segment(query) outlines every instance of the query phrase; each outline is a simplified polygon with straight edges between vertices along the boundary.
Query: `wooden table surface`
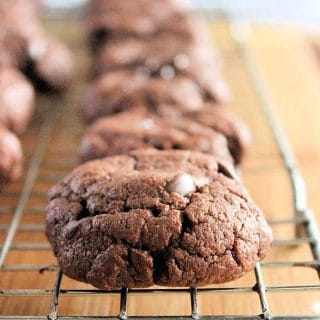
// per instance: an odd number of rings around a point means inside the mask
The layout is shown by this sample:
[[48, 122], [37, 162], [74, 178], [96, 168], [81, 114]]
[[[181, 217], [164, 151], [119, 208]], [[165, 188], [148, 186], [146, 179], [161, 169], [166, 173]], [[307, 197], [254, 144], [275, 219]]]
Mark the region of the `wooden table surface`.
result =
[[[42, 227], [43, 221], [43, 208], [46, 203], [46, 192], [53, 183], [69, 171], [77, 162], [79, 139], [83, 130], [77, 111], [85, 83], [89, 60], [81, 42], [82, 33], [79, 24], [71, 21], [62, 23], [56, 21], [48, 24], [49, 28], [68, 41], [76, 53], [77, 74], [76, 83], [65, 97], [39, 97], [34, 122], [23, 138], [26, 155], [26, 172], [33, 173], [35, 180], [31, 185], [18, 229], [15, 233], [11, 248], [6, 256], [4, 267], [0, 272], [0, 288], [5, 294], [0, 295], [0, 315], [7, 316], [11, 315], [44, 316], [48, 314], [55, 277], [55, 271], [23, 271], [23, 265], [55, 265], [55, 259], [47, 246], [47, 242], [41, 230], [30, 232], [22, 228], [30, 224]], [[254, 26], [248, 46], [274, 104], [274, 111], [287, 134], [296, 156], [298, 164], [307, 182], [310, 207], [314, 209], [320, 224], [319, 182], [320, 178], [320, 64], [311, 46], [310, 38], [296, 32], [274, 27]], [[224, 58], [224, 74], [232, 89], [234, 98], [230, 106], [251, 128], [253, 139], [252, 150], [242, 169], [242, 176], [254, 199], [263, 209], [269, 221], [289, 218], [293, 216], [292, 195], [288, 178], [271, 131], [261, 107], [261, 102], [232, 38], [228, 24], [218, 22], [210, 25], [216, 44]], [[199, 313], [206, 315], [257, 315], [262, 312], [257, 292], [229, 293], [199, 294]], [[156, 295], [128, 295], [128, 315], [190, 315], [189, 295], [185, 294], [160, 294]], [[94, 295], [62, 294], [59, 299], [58, 316], [83, 315], [92, 316], [117, 315], [119, 311], [119, 295], [108, 296], [101, 294]], [[281, 292], [269, 290], [267, 295], [272, 315], [320, 315], [320, 289], [303, 292], [295, 290]], [[262, 268], [264, 281], [267, 287], [274, 288], [281, 286], [319, 285], [319, 279], [315, 269], [303, 267], [269, 267], [265, 264]], [[7, 186], [0, 195], [0, 206], [9, 208], [0, 210], [0, 244], [5, 242], [7, 229], [12, 221], [18, 203], [22, 201], [20, 191], [27, 188], [20, 182]], [[305, 243], [293, 247], [275, 244], [265, 261], [313, 261], [309, 245]], [[253, 271], [239, 280], [215, 287], [225, 288], [236, 287], [254, 287], [256, 281]], [[290, 225], [273, 225], [275, 239], [289, 239], [294, 237], [294, 228]], [[91, 289], [93, 287], [62, 277], [62, 289]], [[40, 166], [35, 173], [30, 166], [35, 151], [39, 153]], [[22, 243], [43, 245], [42, 250], [36, 250], [19, 247]], [[33, 289], [33, 295], [14, 295], [12, 290]], [[47, 137], [39, 151], [39, 138]], [[48, 290], [44, 296], [39, 295], [40, 290]], [[21, 271], [12, 271], [20, 266]]]

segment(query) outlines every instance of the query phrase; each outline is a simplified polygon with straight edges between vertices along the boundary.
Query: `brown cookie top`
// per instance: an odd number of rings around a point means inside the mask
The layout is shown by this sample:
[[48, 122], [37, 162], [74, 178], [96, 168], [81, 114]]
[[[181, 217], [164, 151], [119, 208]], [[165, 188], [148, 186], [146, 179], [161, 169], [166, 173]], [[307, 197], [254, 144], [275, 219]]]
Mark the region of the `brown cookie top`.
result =
[[86, 92], [81, 106], [83, 117], [86, 122], [91, 122], [98, 118], [129, 109], [141, 104], [145, 105], [159, 113], [161, 108], [165, 112], [165, 105], [176, 105], [176, 109], [186, 112], [199, 110], [202, 106], [204, 95], [203, 90], [192, 80], [185, 76], [177, 76], [173, 78], [165, 79], [158, 77], [152, 77], [147, 73], [145, 69], [137, 69], [136, 71], [130, 70], [121, 70], [105, 74], [100, 77], [90, 85]]
[[[62, 90], [69, 84], [72, 70], [72, 59], [70, 51], [60, 42], [47, 36], [45, 31], [40, 22], [40, 0], [32, 0], [28, 1], [22, 0], [14, 0], [10, 1], [0, 1], [0, 26], [1, 34], [7, 34], [13, 36], [6, 41], [9, 43], [5, 48], [0, 49], [0, 64], [9, 61], [13, 65], [20, 68], [34, 83], [39, 89], [50, 90]], [[12, 44], [13, 40], [15, 43], [14, 47]], [[9, 51], [9, 58], [7, 48]]]
[[233, 157], [236, 164], [240, 164], [245, 157], [248, 151], [251, 141], [251, 137], [250, 132], [247, 126], [234, 114], [227, 108], [221, 107], [207, 103], [197, 112], [191, 112], [184, 115], [205, 126], [213, 129], [222, 134], [227, 138], [229, 150]]
[[180, 74], [188, 76], [201, 87], [208, 97], [215, 101], [223, 103], [229, 100], [229, 90], [220, 73], [220, 68], [221, 62], [214, 49], [209, 39], [199, 40], [197, 36], [188, 38], [172, 33], [162, 33], [148, 39], [141, 39], [131, 38], [107, 43], [105, 47], [100, 50], [95, 61], [95, 68], [97, 75], [112, 70], [117, 70], [120, 68], [144, 68], [150, 72], [153, 76], [159, 76], [166, 79], [171, 79]]
[[26, 61], [26, 56], [27, 44], [24, 38], [20, 35], [13, 31], [3, 30], [0, 33], [0, 67], [10, 67], [21, 68], [25, 65]]
[[193, 150], [211, 154], [220, 159], [233, 163], [233, 160], [229, 152], [226, 138], [221, 134], [213, 130], [199, 124], [191, 120], [183, 119], [175, 120], [175, 119], [159, 117], [148, 112], [143, 108], [141, 108], [109, 117], [102, 118], [90, 126], [82, 139], [80, 148], [82, 160], [86, 161], [113, 155], [126, 154], [131, 150], [149, 148], [155, 148], [161, 150], [179, 149], [180, 150]]
[[20, 178], [22, 174], [23, 164], [23, 157], [22, 148], [19, 140], [16, 135], [12, 133], [2, 125], [0, 123], [0, 184], [10, 181], [14, 181]]
[[125, 287], [146, 287], [154, 284], [174, 286], [197, 286], [230, 281], [253, 269], [257, 261], [263, 258], [269, 249], [271, 240], [271, 232], [261, 212], [254, 204], [243, 187], [238, 181], [231, 167], [218, 161], [214, 157], [200, 153], [187, 151], [160, 151], [148, 149], [132, 152], [128, 155], [111, 157], [86, 163], [75, 170], [51, 190], [46, 216], [46, 233], [63, 272], [70, 277], [106, 289]]
[[98, 1], [90, 1], [87, 14], [87, 23], [88, 36], [91, 47], [95, 50], [102, 46], [106, 41], [117, 38], [138, 37], [144, 37], [155, 33], [160, 29], [166, 28], [167, 25], [179, 18], [176, 16], [185, 11], [188, 6], [187, 1], [167, 0], [157, 0], [151, 1], [147, 0], [125, 1], [112, 0], [104, 1], [96, 0]]
[[29, 61], [24, 70], [27, 75], [35, 84], [39, 89], [60, 91], [66, 89], [70, 84], [73, 74], [73, 64], [71, 52], [69, 50], [64, 44], [54, 38], [44, 37], [37, 37], [29, 41], [28, 46], [28, 53]]
[[42, 29], [39, 16], [40, 16], [41, 1], [37, 0], [32, 0], [28, 1], [22, 0], [11, 0], [9, 1], [0, 1], [0, 30], [16, 34], [23, 38], [27, 42], [33, 37], [42, 35], [44, 31]]
[[[98, 74], [111, 70], [118, 69], [122, 67], [129, 67], [142, 66], [148, 69], [152, 72], [161, 72], [161, 68], [167, 65], [171, 66], [176, 71], [188, 71], [189, 66], [193, 63], [192, 59], [196, 59], [200, 56], [210, 56], [205, 53], [210, 47], [200, 43], [180, 37], [175, 34], [162, 33], [150, 39], [139, 39], [131, 38], [107, 43], [100, 51], [95, 62]], [[219, 67], [219, 63], [217, 60], [216, 68], [212, 69], [212, 73], [216, 72]], [[200, 50], [204, 50], [201, 54]]]
[[8, 67], [0, 67], [0, 124], [17, 133], [22, 133], [26, 128], [32, 115], [34, 107], [34, 90], [32, 86], [24, 76], [24, 75], [14, 68]]
[[176, 120], [187, 117], [219, 132], [226, 136], [230, 150], [237, 164], [241, 162], [247, 151], [250, 141], [250, 135], [246, 126], [239, 120], [226, 108], [219, 106], [212, 102], [206, 102], [206, 96], [204, 91], [193, 80], [186, 76], [180, 75], [170, 79], [165, 79], [157, 77], [152, 77], [147, 73], [145, 69], [139, 69], [134, 72], [133, 70], [123, 70], [111, 72], [104, 75], [95, 80], [86, 92], [81, 106], [82, 114], [85, 121], [89, 123], [99, 118], [123, 111], [135, 109], [138, 106], [144, 106], [150, 113], [167, 118], [172, 118]]

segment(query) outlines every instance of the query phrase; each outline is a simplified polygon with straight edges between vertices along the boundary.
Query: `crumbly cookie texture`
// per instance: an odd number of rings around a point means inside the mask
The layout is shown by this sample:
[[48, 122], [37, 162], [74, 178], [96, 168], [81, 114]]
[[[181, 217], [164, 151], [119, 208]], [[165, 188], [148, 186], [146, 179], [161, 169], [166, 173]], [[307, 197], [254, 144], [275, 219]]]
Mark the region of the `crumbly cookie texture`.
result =
[[137, 149], [153, 148], [161, 150], [168, 150], [172, 149], [181, 150], [192, 150], [199, 151], [213, 155], [222, 160], [233, 163], [233, 159], [229, 151], [226, 138], [221, 134], [214, 130], [201, 125], [189, 119], [182, 119], [178, 120], [156, 116], [142, 109], [137, 109], [133, 112], [125, 112], [109, 117], [102, 118], [89, 127], [82, 139], [80, 149], [82, 161], [86, 161], [115, 155], [126, 154], [131, 151]]
[[230, 166], [217, 161], [214, 157], [200, 153], [187, 151], [159, 151], [150, 149], [132, 152], [128, 155], [112, 157], [89, 162], [77, 168], [51, 190], [46, 215], [46, 233], [63, 272], [68, 276], [103, 289], [126, 287], [146, 287], [154, 284], [170, 286], [198, 286], [234, 280], [254, 268], [256, 262], [263, 258], [269, 250], [272, 234], [262, 213], [252, 201]]

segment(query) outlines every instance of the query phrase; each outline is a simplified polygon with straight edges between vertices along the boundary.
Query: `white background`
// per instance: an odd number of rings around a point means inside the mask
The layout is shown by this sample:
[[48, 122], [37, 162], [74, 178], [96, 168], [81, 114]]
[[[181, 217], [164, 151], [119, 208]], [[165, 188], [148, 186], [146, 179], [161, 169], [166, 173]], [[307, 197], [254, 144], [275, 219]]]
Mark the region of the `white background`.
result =
[[[198, 7], [216, 7], [226, 9], [233, 14], [236, 18], [254, 21], [280, 22], [306, 26], [319, 29], [320, 31], [320, 0], [191, 0], [194, 5]], [[47, 5], [57, 7], [68, 7], [81, 4], [86, 2], [86, 0], [43, 0]], [[128, 1], [135, 1], [133, 0], [125, 0]]]

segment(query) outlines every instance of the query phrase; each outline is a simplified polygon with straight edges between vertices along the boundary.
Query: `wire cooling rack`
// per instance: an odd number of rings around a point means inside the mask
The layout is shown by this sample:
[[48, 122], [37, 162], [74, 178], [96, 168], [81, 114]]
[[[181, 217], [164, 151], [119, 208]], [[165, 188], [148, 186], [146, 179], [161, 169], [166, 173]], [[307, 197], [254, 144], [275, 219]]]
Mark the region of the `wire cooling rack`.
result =
[[[262, 147], [252, 151], [252, 157], [257, 157], [256, 165], [243, 169], [244, 178], [251, 173], [263, 189], [262, 174], [268, 170], [265, 159], [270, 150], [275, 154], [275, 163], [271, 167], [281, 170], [287, 182], [289, 205], [289, 215], [277, 212], [269, 219], [276, 236], [272, 250], [276, 250], [278, 255], [270, 254], [270, 259], [256, 265], [256, 269], [243, 279], [230, 284], [200, 288], [173, 288], [123, 289], [119, 291], [107, 291], [97, 290], [64, 277], [56, 265], [48, 243], [43, 234], [43, 216], [48, 189], [68, 172], [77, 165], [79, 139], [83, 130], [77, 115], [77, 106], [84, 84], [77, 84], [73, 90], [64, 97], [39, 98], [37, 112], [34, 123], [23, 138], [26, 157], [25, 181], [10, 185], [0, 193], [0, 319], [116, 319], [139, 318], [156, 319], [160, 318], [167, 319], [319, 319], [320, 315], [312, 313], [311, 307], [303, 311], [303, 315], [291, 314], [288, 309], [273, 308], [274, 301], [284, 299], [283, 306], [288, 304], [290, 293], [298, 293], [308, 297], [317, 294], [320, 302], [320, 236], [312, 211], [307, 207], [306, 192], [303, 179], [295, 164], [294, 158], [284, 134], [273, 112], [273, 106], [247, 43], [247, 25], [231, 23], [224, 21], [223, 28], [230, 36], [216, 43], [225, 58], [229, 74], [234, 72], [233, 77], [236, 81], [229, 80], [235, 89], [235, 97], [239, 96], [238, 111], [248, 115], [244, 120], [251, 121], [257, 136], [262, 129], [262, 124], [255, 124], [260, 116], [269, 135], [268, 152], [263, 154]], [[84, 79], [87, 62], [87, 58], [75, 35], [79, 29], [79, 22], [68, 21], [55, 26], [62, 35], [69, 34], [69, 39], [77, 53], [78, 79]], [[266, 275], [281, 279], [285, 273], [294, 272], [296, 268], [303, 275], [311, 270], [315, 273], [308, 284], [299, 282], [279, 284], [266, 280]], [[292, 258], [300, 245], [310, 252], [309, 259]], [[247, 80], [247, 88], [243, 88], [237, 93], [236, 87], [241, 86], [237, 73], [241, 73]], [[248, 109], [247, 103], [241, 100], [245, 91], [254, 101], [252, 109]], [[142, 310], [141, 301], [145, 301], [144, 306], [150, 304], [150, 310]], [[240, 314], [231, 307], [235, 304], [244, 312]], [[167, 309], [171, 312], [163, 314], [156, 310], [158, 305], [162, 311]], [[181, 304], [181, 310], [173, 308], [175, 304]], [[294, 298], [293, 304], [299, 304], [299, 298]], [[279, 226], [282, 234], [276, 233]], [[272, 295], [283, 293], [278, 298]], [[265, 139], [261, 133], [261, 139]]]

